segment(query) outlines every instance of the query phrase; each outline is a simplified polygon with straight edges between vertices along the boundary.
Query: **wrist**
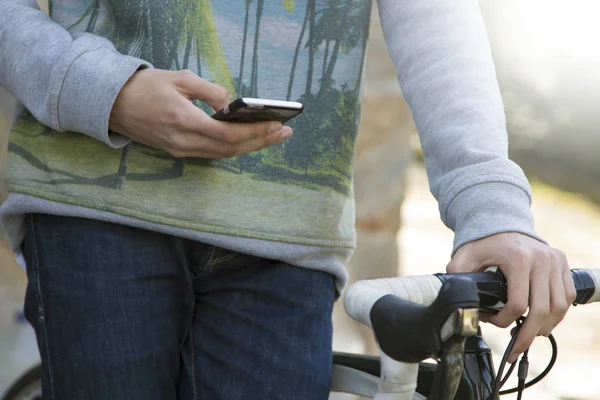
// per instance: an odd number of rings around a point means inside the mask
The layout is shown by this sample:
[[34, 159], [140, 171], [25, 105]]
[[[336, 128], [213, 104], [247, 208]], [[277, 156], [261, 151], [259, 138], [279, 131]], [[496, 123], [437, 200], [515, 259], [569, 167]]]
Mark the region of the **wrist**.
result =
[[120, 148], [128, 144], [129, 140], [109, 132], [109, 122], [116, 99], [124, 86], [130, 79], [142, 66], [146, 65], [143, 60], [120, 54], [113, 49], [101, 47], [94, 51], [87, 52], [78, 57], [70, 66], [61, 86], [58, 104], [58, 122], [61, 130], [83, 133], [104, 143], [113, 148]]
[[122, 123], [123, 115], [129, 108], [127, 105], [131, 92], [135, 93], [138, 79], [140, 75], [147, 67], [142, 66], [132, 74], [119, 91], [112, 106], [108, 122], [108, 130], [119, 133], [124, 133], [124, 129]]
[[535, 232], [533, 216], [530, 209], [530, 199], [529, 194], [519, 187], [510, 183], [498, 182], [491, 182], [470, 187], [457, 195], [448, 208], [449, 226], [455, 231], [453, 254], [464, 244], [496, 234], [512, 232], [527, 235], [545, 244], [545, 241]]

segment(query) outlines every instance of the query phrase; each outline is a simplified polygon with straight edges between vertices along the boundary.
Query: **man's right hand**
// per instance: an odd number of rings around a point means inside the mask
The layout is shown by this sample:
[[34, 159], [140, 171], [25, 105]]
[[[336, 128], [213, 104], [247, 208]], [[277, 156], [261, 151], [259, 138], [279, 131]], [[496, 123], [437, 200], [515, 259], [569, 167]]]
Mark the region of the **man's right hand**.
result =
[[212, 118], [191, 102], [195, 99], [206, 102], [217, 111], [229, 105], [229, 97], [226, 89], [201, 78], [190, 71], [172, 71], [156, 69], [144, 69], [135, 73], [124, 86], [117, 97], [110, 115], [109, 129], [126, 137], [154, 148], [163, 150], [176, 157], [226, 158], [262, 149], [269, 146], [281, 143], [292, 135], [292, 130], [275, 121], [243, 124], [218, 121]]

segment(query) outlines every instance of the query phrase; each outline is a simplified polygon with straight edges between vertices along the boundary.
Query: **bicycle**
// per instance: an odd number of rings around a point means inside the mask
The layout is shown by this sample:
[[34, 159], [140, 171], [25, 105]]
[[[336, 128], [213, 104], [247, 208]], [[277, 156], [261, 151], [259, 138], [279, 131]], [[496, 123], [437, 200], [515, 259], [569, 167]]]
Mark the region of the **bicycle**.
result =
[[10, 387], [2, 398], [2, 400], [41, 400], [41, 373], [42, 375], [41, 365], [38, 364], [27, 371]]
[[[483, 340], [478, 321], [479, 311], [498, 312], [506, 302], [506, 283], [501, 273], [492, 271], [478, 273], [429, 275], [359, 281], [349, 288], [345, 296], [345, 308], [350, 316], [372, 328], [381, 351], [380, 357], [334, 352], [333, 359], [331, 387], [332, 392], [348, 393], [381, 400], [497, 400], [500, 394], [519, 392], [541, 380], [550, 370], [556, 358], [556, 343], [550, 334], [554, 352], [549, 365], [535, 380], [525, 383], [526, 368], [519, 366], [519, 387], [506, 391], [499, 391], [517, 365], [516, 361], [503, 376], [506, 360], [518, 335], [518, 326], [496, 374], [489, 349]], [[37, 365], [27, 372], [7, 391], [1, 400], [39, 400], [41, 396], [41, 367]], [[600, 270], [572, 270], [577, 292], [576, 305], [600, 301]], [[422, 361], [432, 358], [438, 363]]]
[[[42, 371], [38, 353], [38, 358], [32, 359], [27, 368], [22, 370], [18, 376], [17, 374], [13, 383], [3, 393], [0, 389], [0, 400], [41, 400], [41, 381]], [[31, 329], [24, 316], [23, 311], [15, 312], [14, 318], [14, 322], [23, 329]]]
[[[527, 351], [522, 355], [518, 370], [518, 387], [507, 390], [500, 390], [518, 364], [514, 362], [504, 376], [507, 359], [517, 338], [524, 317], [517, 321], [517, 326], [496, 373], [489, 348], [484, 342], [479, 325], [478, 316], [480, 311], [497, 313], [506, 302], [507, 293], [505, 279], [497, 269], [484, 272], [455, 274], [441, 274], [370, 280], [356, 282], [346, 292], [344, 304], [347, 313], [356, 320], [372, 328], [380, 350], [380, 357], [335, 353], [332, 374], [332, 392], [350, 393], [379, 400], [497, 400], [501, 394], [517, 393], [520, 400], [524, 390], [542, 380], [551, 369], [556, 359], [557, 346], [553, 336], [549, 336], [553, 353], [547, 368], [536, 378], [527, 383]], [[572, 271], [577, 293], [574, 305], [600, 301], [600, 269], [580, 269]], [[437, 362], [423, 362], [431, 358]]]

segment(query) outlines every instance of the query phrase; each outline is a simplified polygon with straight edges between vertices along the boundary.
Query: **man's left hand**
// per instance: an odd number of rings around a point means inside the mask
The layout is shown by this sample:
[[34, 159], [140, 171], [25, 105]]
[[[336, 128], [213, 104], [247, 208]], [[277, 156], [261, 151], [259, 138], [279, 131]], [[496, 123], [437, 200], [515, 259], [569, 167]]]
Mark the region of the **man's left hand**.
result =
[[447, 267], [447, 272], [467, 272], [480, 271], [491, 266], [498, 266], [506, 277], [508, 289], [508, 302], [497, 315], [481, 314], [482, 320], [503, 328], [507, 327], [528, 310], [527, 318], [521, 329], [513, 350], [508, 359], [511, 363], [530, 346], [537, 335], [548, 336], [563, 318], [576, 296], [576, 292], [567, 259], [564, 253], [528, 236], [517, 233], [501, 233], [465, 244], [458, 249]]

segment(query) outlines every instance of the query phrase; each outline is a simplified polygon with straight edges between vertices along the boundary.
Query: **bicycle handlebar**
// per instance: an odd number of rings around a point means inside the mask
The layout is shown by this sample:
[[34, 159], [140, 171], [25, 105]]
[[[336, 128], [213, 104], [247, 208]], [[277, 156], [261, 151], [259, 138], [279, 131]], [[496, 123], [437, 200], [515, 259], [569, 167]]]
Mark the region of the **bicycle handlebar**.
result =
[[[423, 305], [428, 306], [436, 299], [443, 282], [453, 277], [466, 277], [475, 281], [478, 288], [481, 308], [488, 310], [500, 307], [506, 302], [507, 294], [505, 281], [502, 275], [495, 272], [478, 272], [474, 273], [442, 274], [431, 275], [400, 277], [358, 281], [349, 287], [345, 294], [344, 305], [346, 312], [354, 319], [372, 328], [370, 313], [373, 305], [382, 297], [390, 294], [404, 300]], [[572, 271], [577, 293], [575, 304], [585, 304], [600, 301], [600, 269], [580, 269]]]
[[[425, 350], [430, 351], [432, 347], [431, 331], [436, 329], [439, 341], [440, 329], [451, 311], [457, 308], [477, 308], [489, 312], [499, 311], [507, 301], [506, 281], [501, 273], [487, 271], [474, 273], [444, 274], [389, 278], [359, 281], [350, 286], [345, 294], [344, 305], [347, 313], [354, 319], [374, 329], [381, 352], [381, 375], [380, 392], [374, 399], [412, 399], [416, 385], [416, 375], [418, 370], [417, 355], [423, 358], [423, 351], [414, 348], [423, 345], [423, 337], [429, 337], [429, 347], [425, 346]], [[572, 271], [577, 294], [574, 304], [585, 304], [600, 301], [600, 269], [581, 269]], [[479, 298], [478, 304], [468, 293], [461, 297], [460, 290], [454, 290], [454, 296], [444, 295], [446, 303], [442, 304], [437, 300], [442, 286], [447, 293], [445, 282], [451, 281], [455, 277], [460, 277], [463, 284], [453, 286], [467, 288], [469, 292], [476, 291]], [[465, 278], [469, 279], [476, 284], [464, 285]], [[412, 342], [406, 344], [406, 338], [415, 338]], [[422, 329], [430, 331], [423, 334]]]

